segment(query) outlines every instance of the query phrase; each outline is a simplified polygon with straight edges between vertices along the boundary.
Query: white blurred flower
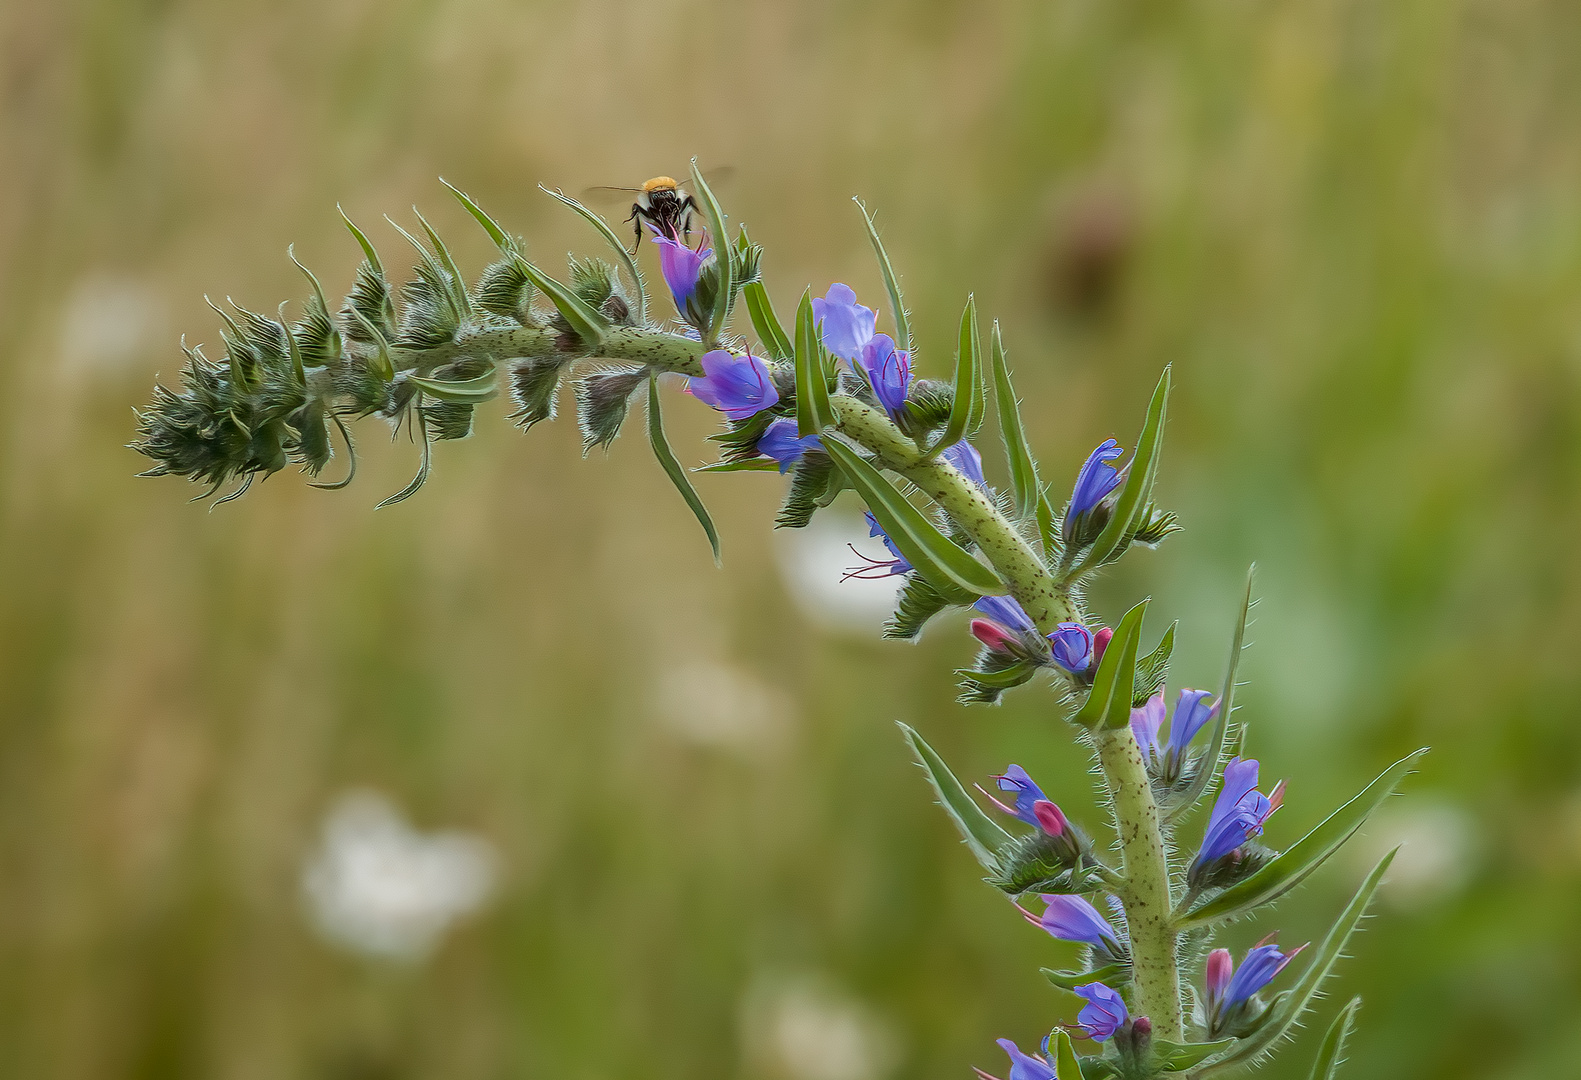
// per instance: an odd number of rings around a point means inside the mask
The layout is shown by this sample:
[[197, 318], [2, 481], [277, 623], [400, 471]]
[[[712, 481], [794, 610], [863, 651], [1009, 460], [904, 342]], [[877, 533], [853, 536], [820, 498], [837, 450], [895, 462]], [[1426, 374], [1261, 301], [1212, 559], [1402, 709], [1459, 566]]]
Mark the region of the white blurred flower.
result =
[[669, 666], [661, 672], [653, 701], [657, 718], [667, 727], [694, 743], [751, 757], [772, 757], [784, 748], [794, 723], [794, 707], [787, 695], [740, 668], [723, 663], [692, 659]]
[[428, 954], [454, 920], [479, 908], [493, 890], [497, 858], [493, 847], [480, 837], [455, 830], [425, 834], [412, 829], [389, 799], [372, 791], [357, 791], [341, 796], [325, 820], [321, 844], [305, 861], [301, 886], [312, 918], [326, 939], [352, 950], [373, 956], [417, 960]]
[[893, 1027], [866, 1004], [819, 975], [767, 976], [755, 981], [742, 1007], [745, 1045], [755, 1064], [773, 1074], [799, 1080], [884, 1080], [901, 1061], [901, 1043]]
[[864, 517], [853, 516], [836, 507], [819, 511], [805, 528], [777, 530], [775, 550], [779, 568], [791, 595], [809, 618], [828, 629], [865, 633], [877, 630], [894, 610], [902, 579], [899, 575], [873, 579], [854, 578], [842, 580], [850, 568], [861, 565], [861, 560], [851, 547], [878, 559], [889, 558], [881, 538], [871, 537]]
[[1379, 892], [1383, 902], [1402, 910], [1418, 909], [1423, 904], [1452, 897], [1469, 883], [1481, 855], [1481, 835], [1474, 817], [1457, 803], [1415, 796], [1388, 802], [1370, 819], [1366, 834], [1353, 842], [1352, 865], [1358, 877], [1371, 869], [1395, 845], [1400, 847]]
[[64, 305], [60, 335], [61, 372], [74, 380], [102, 373], [119, 371], [159, 349], [168, 349], [171, 343], [163, 341], [168, 314], [162, 295], [150, 284], [133, 276], [96, 270], [81, 277], [73, 285]]

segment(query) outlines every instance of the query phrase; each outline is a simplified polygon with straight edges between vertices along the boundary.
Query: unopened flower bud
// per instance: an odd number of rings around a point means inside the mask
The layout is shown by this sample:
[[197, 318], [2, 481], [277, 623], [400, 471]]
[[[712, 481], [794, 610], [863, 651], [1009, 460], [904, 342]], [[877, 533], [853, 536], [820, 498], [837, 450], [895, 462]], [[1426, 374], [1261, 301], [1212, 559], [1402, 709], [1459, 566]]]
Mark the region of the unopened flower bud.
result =
[[972, 619], [969, 628], [972, 635], [989, 649], [998, 652], [1010, 652], [1015, 638], [1001, 626], [989, 619]]

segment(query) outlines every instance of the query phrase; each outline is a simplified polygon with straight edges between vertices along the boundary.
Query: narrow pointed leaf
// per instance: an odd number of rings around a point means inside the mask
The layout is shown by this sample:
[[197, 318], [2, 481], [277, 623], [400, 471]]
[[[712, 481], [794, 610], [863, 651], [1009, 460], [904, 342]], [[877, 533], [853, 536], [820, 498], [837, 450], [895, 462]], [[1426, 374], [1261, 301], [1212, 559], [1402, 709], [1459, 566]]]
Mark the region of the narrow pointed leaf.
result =
[[484, 211], [466, 194], [441, 177], [439, 182], [449, 190], [480, 225], [503, 254], [510, 255], [519, 254], [518, 247], [512, 238]]
[[657, 374], [651, 374], [648, 381], [648, 427], [650, 442], [657, 459], [698, 520], [709, 540], [716, 565], [721, 564], [721, 546], [717, 531], [706, 508], [669, 445], [663, 428]]
[[418, 471], [410, 482], [401, 490], [377, 504], [375, 510], [382, 509], [401, 502], [415, 494], [425, 483], [431, 471], [432, 457], [432, 442], [429, 436], [427, 416], [421, 407], [421, 394], [412, 404], [413, 422], [417, 430], [417, 437], [421, 447], [421, 457]]
[[1104, 652], [1087, 699], [1072, 719], [1076, 723], [1091, 730], [1120, 728], [1129, 721], [1133, 698], [1136, 663], [1141, 625], [1149, 600], [1143, 600], [1122, 618]]
[[1360, 921], [1398, 849], [1383, 857], [1364, 881], [1338, 920], [1314, 952], [1295, 987], [1270, 1006], [1270, 1015], [1257, 1031], [1240, 1040], [1227, 1053], [1203, 1066], [1195, 1076], [1201, 1080], [1233, 1070], [1254, 1061], [1267, 1052], [1287, 1033], [1309, 1007], [1343, 951], [1350, 936]]
[[1373, 810], [1394, 792], [1426, 751], [1422, 748], [1395, 763], [1348, 803], [1338, 809], [1300, 840], [1249, 877], [1189, 912], [1178, 922], [1181, 929], [1206, 925], [1245, 914], [1257, 907], [1274, 901], [1302, 882], [1359, 830]]
[[754, 471], [779, 472], [779, 464], [774, 460], [767, 458], [751, 458], [738, 461], [717, 462], [695, 467], [690, 471], [697, 472], [723, 472]]
[[[469, 306], [464, 297], [459, 299], [456, 292], [457, 280], [445, 261], [429, 250], [412, 234], [387, 215], [384, 219], [413, 246], [424, 266], [437, 282], [445, 282], [442, 298], [457, 325], [467, 313]], [[425, 275], [419, 270], [420, 277]], [[431, 238], [433, 233], [429, 230]]]
[[1176, 1072], [1190, 1069], [1208, 1058], [1233, 1046], [1234, 1038], [1205, 1043], [1177, 1043], [1166, 1040], [1154, 1039], [1152, 1045], [1154, 1055], [1166, 1071]]
[[902, 722], [899, 727], [926, 774], [940, 803], [950, 816], [980, 864], [992, 873], [997, 870], [996, 851], [1012, 837], [990, 818], [972, 798], [939, 756], [915, 730]]
[[1052, 1043], [1055, 1071], [1055, 1080], [1083, 1080], [1083, 1075], [1071, 1037], [1065, 1029], [1061, 1028], [1055, 1031]]
[[1035, 675], [1038, 670], [1036, 666], [1022, 663], [993, 671], [984, 671], [969, 669], [956, 669], [955, 674], [960, 678], [970, 680], [983, 686], [998, 689], [1007, 689], [1022, 685]]
[[859, 198], [854, 198], [863, 214], [869, 237], [879, 264], [889, 297], [895, 329], [894, 338], [900, 348], [910, 351], [912, 347], [907, 313], [896, 275], [878, 234], [872, 216]]
[[547, 296], [581, 341], [586, 355], [597, 355], [612, 325], [606, 316], [585, 302], [561, 282], [545, 274], [530, 262], [517, 255], [522, 270], [537, 288]]
[[742, 293], [747, 305], [749, 315], [758, 336], [771, 358], [783, 362], [792, 360], [794, 355], [793, 345], [779, 321], [765, 288], [761, 282], [755, 281], [743, 286]]
[[497, 371], [491, 371], [471, 379], [452, 381], [408, 375], [407, 380], [438, 400], [470, 404], [475, 404], [494, 398], [498, 393]]
[[907, 561], [941, 590], [963, 589], [975, 596], [1005, 593], [1007, 589], [996, 573], [947, 537], [881, 473], [849, 446], [836, 438], [825, 438], [824, 448], [865, 501], [876, 519]]
[[997, 320], [992, 324], [990, 353], [1000, 429], [1010, 469], [1015, 509], [1018, 519], [1025, 519], [1035, 512], [1040, 495], [1036, 466], [1026, 439], [1002, 343], [1000, 327]]
[[472, 307], [465, 280], [462, 276], [448, 248], [430, 224], [414, 206], [412, 211], [422, 226], [439, 261], [449, 274], [451, 286], [450, 291], [452, 299], [462, 314], [471, 314]]
[[718, 268], [719, 284], [709, 325], [709, 333], [704, 335], [706, 341], [711, 341], [724, 331], [734, 297], [731, 260], [725, 217], [717, 200], [694, 159], [691, 164], [691, 179], [694, 198], [701, 206], [708, 223]]
[[374, 343], [376, 348], [375, 362], [373, 366], [375, 373], [387, 382], [394, 378], [395, 368], [389, 345], [382, 331], [365, 317], [360, 310], [352, 306], [349, 311], [363, 330]]
[[809, 290], [805, 292], [797, 312], [794, 358], [798, 431], [800, 437], [817, 434], [836, 422], [829, 396], [823, 360], [823, 349], [816, 331], [814, 313]]
[[1335, 1019], [1325, 1034], [1310, 1075], [1310, 1080], [1333, 1080], [1343, 1062], [1346, 1044], [1353, 1029], [1356, 1015], [1362, 1003], [1360, 996], [1353, 998]]
[[1060, 541], [1053, 510], [1045, 491], [1039, 494], [1036, 516], [1045, 562], [1052, 564], [1057, 560], [1060, 550]]
[[1150, 402], [1145, 423], [1136, 445], [1128, 475], [1112, 515], [1107, 524], [1068, 577], [1073, 578], [1104, 563], [1137, 528], [1141, 517], [1146, 512], [1157, 471], [1167, 410], [1167, 399], [1171, 382], [1171, 369], [1166, 366]]
[[929, 453], [951, 446], [967, 435], [971, 428], [972, 416], [981, 382], [981, 360], [977, 316], [974, 297], [969, 297], [961, 319], [954, 382], [954, 395], [951, 410], [944, 432], [928, 449]]
[[540, 189], [569, 207], [594, 227], [616, 252], [622, 267], [633, 283], [637, 300], [637, 320], [640, 326], [647, 323], [647, 298], [645, 282], [632, 255], [605, 219], [577, 200], [566, 195], [562, 191], [549, 189], [540, 184]]
[[1191, 808], [1207, 789], [1227, 758], [1223, 753], [1227, 731], [1231, 723], [1238, 666], [1244, 646], [1245, 631], [1252, 599], [1252, 591], [1255, 568], [1255, 563], [1248, 571], [1242, 606], [1233, 635], [1225, 679], [1218, 700], [1218, 713], [1210, 731], [1209, 740], [1202, 754], [1197, 774], [1179, 798], [1164, 814], [1164, 824], [1169, 825]]
[[1118, 980], [1125, 975], [1124, 981], [1129, 981], [1128, 969], [1125, 965], [1114, 964], [1083, 972], [1074, 972], [1058, 971], [1046, 968], [1040, 968], [1040, 972], [1052, 985], [1068, 991], [1079, 985], [1084, 985], [1091, 982], [1101, 982], [1113, 986], [1118, 985], [1111, 980]]

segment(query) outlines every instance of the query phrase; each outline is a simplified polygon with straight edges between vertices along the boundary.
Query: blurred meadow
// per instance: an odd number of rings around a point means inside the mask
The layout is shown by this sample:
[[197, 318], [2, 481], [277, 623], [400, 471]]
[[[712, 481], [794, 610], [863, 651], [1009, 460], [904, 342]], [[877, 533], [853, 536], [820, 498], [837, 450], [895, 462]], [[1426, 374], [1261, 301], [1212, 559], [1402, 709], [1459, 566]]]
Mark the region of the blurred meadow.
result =
[[[756, 474], [699, 477], [725, 538], [723, 570], [637, 435], [584, 462], [570, 416], [522, 436], [491, 402], [470, 441], [437, 446], [434, 477], [415, 499], [374, 512], [416, 469], [416, 448], [361, 422], [362, 474], [346, 492], [311, 491], [292, 470], [210, 514], [181, 481], [136, 479], [132, 409], [180, 368], [178, 341], [219, 343], [205, 294], [265, 311], [304, 294], [285, 247], [343, 291], [359, 257], [335, 204], [369, 230], [392, 269], [410, 265], [393, 228], [418, 203], [473, 272], [491, 249], [436, 177], [466, 188], [552, 270], [561, 251], [597, 252], [597, 237], [535, 187], [629, 184], [700, 161], [735, 168], [720, 196], [759, 244], [781, 312], [835, 279], [882, 297], [852, 194], [872, 205], [908, 290], [924, 374], [945, 374], [965, 295], [1002, 323], [1042, 472], [1062, 490], [1091, 446], [1113, 434], [1128, 446], [1162, 364], [1177, 378], [1160, 490], [1187, 530], [1106, 579], [1095, 600], [1107, 617], [1153, 594], [1151, 634], [1182, 620], [1172, 684], [1217, 685], [1245, 566], [1260, 564], [1243, 714], [1266, 774], [1291, 780], [1268, 840], [1281, 847], [1411, 748], [1436, 749], [1350, 852], [1235, 941], [1319, 936], [1379, 851], [1408, 845], [1333, 994], [1367, 996], [1347, 1079], [1542, 1080], [1581, 1073], [1581, 735], [1576, 722], [1581, 611], [1581, 170], [1581, 7], [1563, 0], [863, 3], [64, 0], [0, 6], [0, 471], [0, 1076], [68, 1080], [744, 1077], [778, 1080], [929, 1080], [1003, 1069], [994, 1036], [1030, 1041], [1076, 1009], [1036, 973], [1072, 958], [987, 888], [906, 756], [893, 722], [914, 724], [967, 776], [1021, 762], [1092, 832], [1084, 760], [1043, 693], [1023, 689], [996, 710], [956, 706], [950, 672], [974, 651], [958, 616], [911, 646], [877, 640], [883, 585], [837, 581], [845, 533], [770, 534], [782, 482]], [[710, 412], [673, 394], [668, 426], [684, 461], [705, 461]], [[1305, 1078], [1317, 1035], [1310, 1030], [1260, 1075]]]

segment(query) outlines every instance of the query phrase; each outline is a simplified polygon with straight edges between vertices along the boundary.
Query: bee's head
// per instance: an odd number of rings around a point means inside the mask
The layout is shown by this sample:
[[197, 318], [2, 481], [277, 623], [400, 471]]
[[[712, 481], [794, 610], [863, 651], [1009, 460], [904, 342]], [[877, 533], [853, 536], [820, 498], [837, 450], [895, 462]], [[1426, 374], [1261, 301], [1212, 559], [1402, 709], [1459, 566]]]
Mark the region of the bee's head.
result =
[[646, 180], [642, 186], [643, 194], [652, 194], [662, 191], [676, 191], [679, 186], [678, 181], [668, 176], [659, 176]]

